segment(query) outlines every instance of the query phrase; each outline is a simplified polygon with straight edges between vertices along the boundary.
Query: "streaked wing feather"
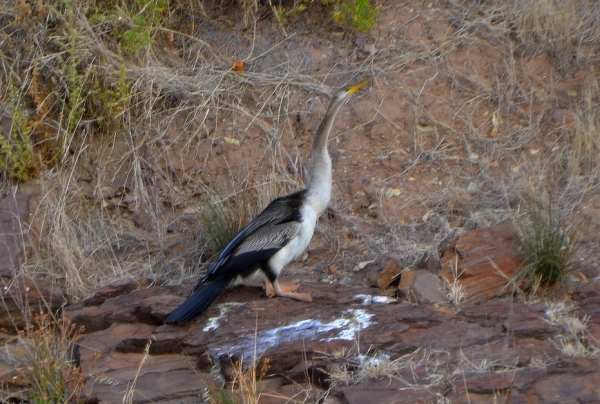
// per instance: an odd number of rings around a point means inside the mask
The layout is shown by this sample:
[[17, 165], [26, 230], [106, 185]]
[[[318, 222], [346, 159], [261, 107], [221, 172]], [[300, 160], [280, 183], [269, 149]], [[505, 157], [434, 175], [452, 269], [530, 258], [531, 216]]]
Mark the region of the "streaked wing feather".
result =
[[265, 226], [259, 229], [250, 235], [240, 244], [234, 253], [236, 255], [251, 251], [256, 251], [266, 249], [280, 249], [291, 239], [299, 233], [301, 224], [298, 222], [288, 222], [286, 223], [279, 224], [272, 226]]
[[[306, 191], [304, 190], [277, 199], [271, 202], [262, 212], [243, 228], [240, 231], [228, 244], [223, 250], [215, 262], [210, 266], [205, 275], [198, 283], [193, 290], [196, 289], [220, 270], [234, 254], [238, 254], [239, 248], [243, 243], [245, 252], [250, 247], [246, 247], [246, 241], [252, 241], [248, 246], [259, 243], [258, 238], [252, 237], [254, 234], [268, 228], [273, 231], [272, 226], [280, 226], [286, 223], [298, 223], [299, 215], [299, 209], [304, 199]], [[278, 249], [283, 247], [282, 240], [274, 236], [266, 242]], [[279, 233], [274, 230], [274, 234]]]

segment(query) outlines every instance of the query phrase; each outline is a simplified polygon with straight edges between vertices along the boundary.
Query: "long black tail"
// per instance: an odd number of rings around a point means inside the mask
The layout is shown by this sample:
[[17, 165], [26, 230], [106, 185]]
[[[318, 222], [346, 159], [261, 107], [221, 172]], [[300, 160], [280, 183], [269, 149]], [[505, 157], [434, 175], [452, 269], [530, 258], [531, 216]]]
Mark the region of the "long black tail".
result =
[[191, 320], [203, 312], [211, 305], [221, 292], [225, 290], [231, 280], [224, 278], [219, 278], [212, 281], [208, 282], [185, 301], [168, 316], [165, 322], [169, 324], [178, 323], [184, 323]]

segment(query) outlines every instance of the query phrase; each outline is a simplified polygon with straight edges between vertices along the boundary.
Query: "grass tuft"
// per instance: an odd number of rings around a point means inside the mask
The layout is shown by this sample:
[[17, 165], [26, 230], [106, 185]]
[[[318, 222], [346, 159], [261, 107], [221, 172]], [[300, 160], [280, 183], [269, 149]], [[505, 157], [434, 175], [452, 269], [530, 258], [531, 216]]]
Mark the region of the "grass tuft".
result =
[[33, 322], [23, 331], [18, 335], [18, 342], [25, 349], [26, 363], [21, 369], [24, 374], [25, 379], [29, 381], [30, 386], [27, 392], [32, 403], [38, 404], [57, 403], [68, 403], [77, 402], [82, 397], [85, 377], [75, 363], [72, 357], [72, 352], [76, 338], [83, 331], [65, 318], [54, 319], [48, 315], [41, 315], [33, 318]]
[[573, 357], [592, 358], [598, 358], [600, 355], [600, 348], [597, 343], [596, 339], [590, 336], [587, 330], [587, 323], [590, 317], [586, 315], [581, 318], [576, 314], [577, 304], [571, 301], [563, 301], [548, 304], [546, 313], [552, 325], [560, 327], [562, 331], [558, 338], [557, 346], [565, 355]]
[[574, 257], [580, 246], [579, 238], [581, 233], [580, 225], [573, 227], [554, 210], [550, 204], [546, 207], [534, 203], [529, 206], [526, 221], [520, 223], [518, 237], [524, 257], [524, 262], [517, 276], [517, 284], [530, 288], [534, 285], [538, 285], [543, 288], [558, 286], [562, 285], [568, 275], [575, 267]]
[[244, 224], [246, 214], [243, 203], [230, 203], [214, 195], [212, 197], [207, 196], [202, 205], [199, 211], [200, 219], [205, 237], [200, 237], [209, 243], [209, 248], [218, 253], [224, 249], [229, 242], [238, 232]]

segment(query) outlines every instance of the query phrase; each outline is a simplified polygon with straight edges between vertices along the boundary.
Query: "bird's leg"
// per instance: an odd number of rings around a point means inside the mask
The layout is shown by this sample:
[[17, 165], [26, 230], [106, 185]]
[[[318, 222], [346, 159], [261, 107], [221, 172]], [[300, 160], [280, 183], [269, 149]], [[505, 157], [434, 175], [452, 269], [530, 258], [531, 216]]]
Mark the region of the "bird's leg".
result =
[[[270, 298], [277, 296], [273, 284], [269, 280], [265, 278], [263, 282], [266, 296]], [[284, 293], [289, 293], [294, 292], [298, 289], [300, 285], [295, 283], [291, 283], [279, 283], [280, 290]]]
[[265, 278], [264, 281], [264, 287], [266, 296], [270, 298], [275, 296], [275, 292], [273, 287], [271, 283], [268, 279]]
[[293, 291], [297, 289], [299, 285], [292, 285], [292, 288], [286, 286], [287, 291], [284, 291], [278, 281], [279, 280], [275, 280], [272, 284], [273, 290], [274, 288], [275, 295], [282, 297], [287, 297], [292, 299], [301, 301], [306, 302], [311, 302], [313, 297], [308, 293], [294, 293]]

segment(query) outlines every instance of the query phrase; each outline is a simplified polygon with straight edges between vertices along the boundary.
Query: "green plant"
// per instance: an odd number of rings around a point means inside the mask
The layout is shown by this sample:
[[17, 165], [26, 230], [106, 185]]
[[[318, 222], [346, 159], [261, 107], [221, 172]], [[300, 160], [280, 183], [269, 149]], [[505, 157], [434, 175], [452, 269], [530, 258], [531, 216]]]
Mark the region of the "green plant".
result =
[[[77, 129], [80, 125], [86, 111], [86, 102], [89, 96], [88, 91], [88, 86], [92, 71], [90, 66], [83, 66], [82, 61], [88, 56], [85, 50], [81, 51], [81, 44], [78, 36], [78, 32], [73, 23], [67, 25], [67, 36], [68, 42], [63, 45], [65, 53], [66, 59], [61, 59], [63, 66], [63, 72], [62, 76], [66, 87], [62, 95], [58, 97], [61, 108], [59, 116], [59, 120], [62, 130], [59, 131], [59, 143], [56, 148], [52, 160], [58, 157], [63, 162]], [[73, 18], [68, 12], [67, 14], [68, 18]]]
[[146, 48], [154, 42], [153, 37], [153, 33], [156, 27], [161, 23], [168, 5], [166, 0], [136, 0], [130, 3], [125, 2], [121, 7], [109, 0], [107, 1], [98, 1], [88, 10], [88, 17], [91, 23], [114, 25], [112, 32], [121, 42], [121, 49], [126, 53], [131, 54], [135, 54]]
[[526, 222], [520, 224], [518, 237], [524, 257], [523, 263], [516, 279], [518, 285], [524, 285], [535, 290], [537, 285], [544, 287], [559, 286], [575, 266], [574, 256], [580, 246], [579, 238], [581, 231], [580, 225], [572, 227], [560, 216], [554, 212], [551, 203], [545, 208], [533, 202], [528, 209]]
[[42, 315], [34, 318], [32, 323], [19, 336], [19, 342], [25, 349], [28, 364], [24, 367], [25, 376], [31, 386], [28, 392], [33, 403], [38, 404], [77, 402], [82, 393], [85, 377], [70, 356], [76, 336], [82, 331], [65, 318], [54, 319], [48, 315]]
[[134, 94], [132, 88], [132, 83], [128, 77], [126, 64], [124, 63], [119, 66], [118, 75], [113, 84], [104, 85], [101, 75], [94, 75], [94, 90], [90, 95], [90, 101], [94, 108], [91, 112], [92, 118], [98, 127], [109, 133], [112, 131], [125, 129], [126, 127], [123, 115], [129, 107], [130, 101]]
[[[368, 31], [375, 22], [378, 8], [371, 5], [371, 0], [321, 0], [321, 4], [325, 6], [334, 6], [334, 10], [331, 15], [336, 21], [353, 26], [360, 31]], [[314, 0], [303, 0], [298, 3], [295, 2], [294, 6], [288, 10], [281, 6], [272, 6], [274, 14], [278, 22], [282, 27], [287, 24], [289, 16], [293, 13], [300, 14], [308, 8], [308, 4], [314, 3]]]
[[283, 26], [287, 24], [289, 12], [283, 7], [282, 6], [276, 7], [274, 5], [274, 10], [276, 18], [279, 24]]
[[371, 0], [341, 0], [337, 6], [333, 14], [333, 18], [338, 21], [354, 26], [358, 31], [368, 31], [376, 21], [376, 19], [378, 8], [371, 5]]
[[4, 134], [0, 128], [0, 169], [4, 170], [12, 179], [19, 181], [26, 181], [32, 178], [37, 170], [37, 161], [35, 157], [33, 145], [31, 138], [33, 127], [30, 121], [28, 112], [24, 105], [21, 92], [16, 87], [12, 81], [9, 81], [8, 90], [8, 112], [11, 119], [11, 132]]

